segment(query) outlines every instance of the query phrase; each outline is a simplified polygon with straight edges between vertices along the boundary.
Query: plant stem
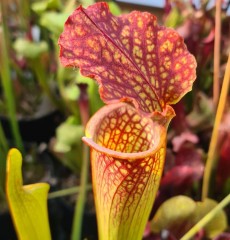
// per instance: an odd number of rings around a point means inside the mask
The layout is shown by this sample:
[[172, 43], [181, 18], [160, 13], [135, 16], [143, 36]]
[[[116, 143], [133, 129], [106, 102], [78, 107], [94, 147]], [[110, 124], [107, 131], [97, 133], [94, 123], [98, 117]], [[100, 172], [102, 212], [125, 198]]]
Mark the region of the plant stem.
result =
[[[14, 140], [17, 147], [24, 154], [24, 150], [22, 141], [20, 133], [16, 115], [16, 109], [14, 96], [12, 82], [10, 74], [10, 63], [9, 58], [8, 47], [6, 41], [5, 34], [7, 31], [7, 26], [5, 20], [4, 22], [4, 17], [2, 17], [2, 32], [0, 28], [0, 36], [1, 34], [0, 43], [0, 50], [1, 48], [0, 55], [0, 73], [4, 95], [5, 100], [10, 122], [10, 124]], [[0, 6], [0, 13], [2, 8], [1, 1]]]
[[216, 216], [216, 214], [230, 203], [230, 194], [229, 194], [214, 208], [207, 214], [195, 225], [179, 240], [188, 240], [190, 239], [201, 229]]
[[71, 240], [81, 240], [81, 236], [82, 224], [84, 210], [86, 195], [88, 178], [89, 166], [89, 152], [88, 145], [87, 147], [84, 143], [83, 148], [83, 158], [80, 183], [80, 188], [78, 197], [75, 208], [73, 223], [72, 229]]
[[23, 1], [19, 1], [19, 9], [21, 24], [22, 29], [27, 32], [29, 31], [29, 26], [30, 22], [29, 24], [30, 16], [30, 1], [28, 0], [21, 0]]
[[[73, 187], [57, 191], [49, 193], [48, 198], [49, 199], [57, 198], [59, 197], [63, 197], [74, 194], [79, 193], [81, 188], [80, 186], [76, 186], [78, 187]], [[88, 191], [92, 189], [92, 185], [91, 184], [87, 184], [89, 185], [86, 185], [86, 191]]]
[[212, 169], [213, 169], [214, 162], [214, 158], [217, 144], [219, 127], [222, 117], [224, 110], [228, 92], [229, 88], [230, 74], [230, 54], [229, 54], [224, 77], [223, 84], [221, 89], [221, 93], [218, 106], [213, 130], [209, 147], [206, 165], [204, 173], [203, 183], [202, 192], [202, 200], [203, 200], [208, 197], [209, 183]]
[[220, 85], [219, 81], [220, 65], [220, 52], [221, 34], [221, 6], [222, 0], [216, 0], [216, 4], [215, 23], [215, 33], [214, 52], [214, 66], [213, 85], [213, 101], [215, 109], [216, 109], [218, 103], [219, 97]]

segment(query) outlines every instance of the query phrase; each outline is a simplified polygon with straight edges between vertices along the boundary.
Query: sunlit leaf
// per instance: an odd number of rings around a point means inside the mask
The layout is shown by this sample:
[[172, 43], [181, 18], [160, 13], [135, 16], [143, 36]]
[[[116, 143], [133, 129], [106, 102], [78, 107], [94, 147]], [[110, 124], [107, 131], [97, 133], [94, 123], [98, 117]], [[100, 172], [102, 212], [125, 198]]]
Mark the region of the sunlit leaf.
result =
[[100, 86], [100, 93], [101, 97], [105, 103], [112, 103], [120, 101], [131, 101], [137, 108], [146, 113], [151, 113], [156, 110], [162, 111], [168, 104], [176, 103], [183, 95], [191, 89], [192, 84], [195, 79], [195, 71], [196, 63], [194, 58], [187, 50], [182, 38], [174, 30], [157, 25], [156, 17], [146, 12], [142, 13], [136, 11], [116, 17], [111, 14], [106, 3], [97, 3], [85, 9], [80, 7], [69, 17], [65, 24], [64, 31], [59, 39], [61, 61], [65, 66], [80, 67], [82, 74], [96, 79]]
[[37, 13], [38, 14], [40, 14], [44, 12], [49, 9], [57, 9], [57, 10], [61, 8], [61, 1], [59, 0], [43, 0], [41, 1], [37, 1], [33, 3], [31, 7], [33, 11]]
[[183, 16], [178, 8], [174, 7], [175, 8], [172, 8], [169, 14], [166, 18], [164, 24], [166, 25], [164, 26], [175, 28], [183, 22]]
[[47, 202], [47, 196], [49, 188], [49, 185], [45, 183], [40, 183], [28, 185], [23, 186], [22, 179], [21, 167], [22, 163], [22, 157], [20, 153], [17, 149], [11, 149], [8, 154], [7, 163], [7, 170], [6, 189], [7, 199], [10, 209], [10, 210], [17, 233], [18, 239], [23, 240], [50, 240], [51, 238], [48, 219]]
[[45, 41], [37, 42], [32, 42], [26, 39], [20, 38], [18, 38], [14, 43], [13, 48], [14, 46], [15, 51], [19, 54], [25, 57], [30, 59], [34, 59], [38, 57], [43, 53], [48, 51], [48, 45]]
[[[227, 217], [224, 211], [222, 210], [204, 227], [207, 237], [208, 237], [212, 239], [222, 232], [226, 229], [228, 225], [227, 221]], [[206, 199], [202, 202], [197, 202], [197, 206], [195, 211], [194, 212], [192, 217], [191, 220], [194, 223], [196, 223], [202, 218], [215, 207], [219, 204], [215, 201], [211, 199]]]
[[165, 146], [166, 128], [150, 118], [140, 116], [136, 109], [127, 104], [121, 103], [106, 106], [99, 110], [90, 120], [86, 128], [86, 137], [82, 139], [91, 147], [91, 157], [92, 171], [94, 186], [95, 201], [98, 221], [99, 235], [99, 240], [118, 239], [123, 239], [136, 240], [141, 238], [152, 207], [159, 184], [162, 172], [166, 150]]
[[80, 95], [80, 91], [77, 85], [72, 83], [72, 84], [67, 85], [64, 89], [63, 91], [65, 95], [66, 99], [74, 101], [78, 100]]
[[[176, 239], [180, 239], [188, 230], [198, 222], [219, 203], [211, 199], [207, 199], [203, 202], [196, 202], [190, 198], [185, 196], [177, 196], [172, 198], [171, 198], [163, 203], [158, 210], [155, 215], [151, 223], [152, 230], [155, 232], [158, 232], [165, 229], [169, 230], [176, 238]], [[227, 218], [225, 213], [222, 209], [218, 214], [211, 219], [211, 221], [204, 226], [205, 235], [212, 239], [219, 234], [225, 230], [227, 226]]]
[[[58, 140], [58, 141], [67, 146], [70, 147], [75, 144], [81, 142], [81, 138], [82, 138], [84, 134], [83, 127], [80, 125], [75, 124], [72, 119], [74, 118], [72, 117], [70, 117], [58, 127], [56, 131], [56, 136]], [[55, 148], [57, 151], [62, 149]]]
[[80, 4], [81, 2], [82, 6], [87, 7], [90, 5], [94, 4], [96, 2], [93, 0], [80, 0]]
[[59, 36], [60, 34], [63, 30], [63, 25], [66, 20], [68, 16], [68, 14], [64, 13], [55, 12], [53, 11], [49, 11], [51, 12], [46, 12], [41, 15], [40, 22], [41, 26], [45, 27], [46, 28], [50, 31], [56, 35], [54, 36]]
[[75, 0], [67, 0], [69, 1], [65, 1], [65, 4], [63, 10], [62, 8], [63, 13], [69, 13], [69, 14], [74, 11], [74, 10], [76, 7], [76, 6], [79, 2]]
[[74, 172], [78, 172], [81, 166], [82, 158], [82, 143], [81, 139], [84, 135], [84, 130], [82, 125], [78, 125], [76, 119], [73, 117], [69, 117], [66, 121], [61, 124], [56, 130], [56, 137], [54, 141], [52, 142], [51, 147], [55, 155], [64, 165], [68, 167]]
[[114, 1], [110, 1], [108, 2], [109, 8], [110, 10], [113, 15], [117, 15], [116, 16], [121, 14], [122, 12], [120, 8], [117, 3], [113, 2]]
[[151, 223], [151, 225], [153, 232], [158, 232], [164, 229], [170, 230], [174, 231], [180, 229], [183, 225], [183, 230], [181, 231], [186, 231], [185, 227], [187, 219], [192, 215], [196, 208], [196, 204], [193, 200], [188, 197], [184, 196], [177, 196], [168, 200], [162, 204], [156, 213]]

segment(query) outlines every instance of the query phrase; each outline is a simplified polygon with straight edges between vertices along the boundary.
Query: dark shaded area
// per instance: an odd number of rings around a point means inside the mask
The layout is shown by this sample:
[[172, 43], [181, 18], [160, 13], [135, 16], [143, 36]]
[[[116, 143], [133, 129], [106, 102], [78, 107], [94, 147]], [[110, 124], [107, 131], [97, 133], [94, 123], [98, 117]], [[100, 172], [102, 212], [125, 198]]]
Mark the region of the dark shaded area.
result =
[[[45, 116], [28, 120], [19, 120], [19, 127], [22, 138], [25, 142], [30, 141], [39, 143], [42, 142], [48, 142], [51, 137], [55, 135], [55, 131], [57, 127], [64, 119], [63, 115], [58, 111], [55, 111]], [[11, 132], [9, 120], [5, 117], [1, 117], [0, 119], [6, 136], [8, 139], [12, 139], [12, 134]]]
[[[58, 199], [53, 199], [48, 201], [49, 216], [52, 239], [57, 240], [66, 240], [70, 239], [70, 236], [72, 227], [72, 223], [74, 211], [74, 207], [70, 206], [60, 198], [59, 199], [57, 198]], [[87, 213], [87, 211], [86, 211], [83, 218], [82, 239], [93, 240], [97, 240], [97, 232], [96, 215], [92, 213]]]
[[5, 212], [0, 214], [0, 228], [1, 226], [0, 235], [0, 239], [3, 240], [17, 240], [17, 239], [14, 227], [12, 221], [11, 216], [10, 218], [9, 212]]

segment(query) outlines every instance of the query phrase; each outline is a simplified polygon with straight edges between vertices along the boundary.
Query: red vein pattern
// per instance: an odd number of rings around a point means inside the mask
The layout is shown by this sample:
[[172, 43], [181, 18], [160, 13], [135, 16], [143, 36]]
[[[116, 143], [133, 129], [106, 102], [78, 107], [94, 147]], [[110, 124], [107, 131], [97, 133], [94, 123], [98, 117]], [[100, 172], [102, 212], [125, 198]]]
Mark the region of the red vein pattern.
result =
[[195, 72], [196, 62], [194, 58], [187, 50], [182, 38], [174, 30], [157, 25], [156, 17], [150, 13], [134, 11], [129, 14], [123, 15], [116, 17], [111, 14], [106, 3], [97, 3], [85, 9], [80, 7], [69, 17], [65, 24], [64, 30], [59, 39], [61, 63], [66, 66], [79, 67], [83, 75], [96, 79], [100, 86], [100, 94], [103, 101], [108, 104], [120, 101], [131, 101], [137, 108], [146, 113], [151, 113], [155, 111], [163, 111], [166, 105], [175, 103], [180, 100], [183, 95], [189, 91], [196, 76]]
[[[161, 126], [150, 118], [140, 116], [134, 108], [123, 103], [106, 106], [93, 116], [89, 122], [86, 131], [97, 145], [97, 147], [91, 145], [91, 159], [96, 209], [99, 215], [98, 220], [98, 225], [100, 240], [125, 239], [141, 239], [159, 184], [163, 168], [165, 155], [166, 133], [166, 128]], [[103, 152], [96, 148], [101, 146], [120, 153], [119, 157], [110, 155], [108, 151]], [[121, 154], [134, 154], [142, 152], [141, 157], [126, 157]], [[150, 150], [149, 154], [144, 153]], [[90, 144], [85, 138], [86, 143]], [[93, 129], [89, 128], [93, 125]]]
[[148, 151], [148, 149], [153, 148], [156, 140], [155, 138], [160, 136], [154, 132], [154, 125], [151, 119], [147, 118], [143, 118], [132, 109], [134, 108], [128, 108], [125, 104], [123, 106], [107, 114], [101, 123], [99, 129], [95, 133], [96, 137], [95, 141], [99, 145], [103, 146], [109, 149], [119, 152], [131, 153]]
[[146, 223], [153, 204], [160, 180], [164, 162], [165, 152], [165, 148], [163, 147], [156, 153], [153, 156], [142, 159], [138, 159], [134, 161], [128, 161], [114, 158], [93, 150], [91, 154], [92, 162], [93, 181], [96, 186], [101, 186], [94, 189], [94, 193], [97, 200], [96, 203], [96, 209], [100, 216], [98, 219], [98, 224], [100, 239], [104, 240], [113, 239], [141, 239], [144, 229]]
[[[112, 16], [106, 3], [97, 3], [85, 9], [80, 7], [74, 11], [65, 24], [64, 30], [59, 39], [60, 53], [60, 58], [63, 65], [71, 67], [79, 67], [82, 74], [95, 79], [99, 84], [100, 96], [105, 103], [110, 104], [97, 112], [88, 123], [86, 129], [86, 137], [82, 139], [91, 147], [91, 159], [94, 190], [100, 240], [134, 240], [141, 239], [159, 184], [163, 169], [166, 147], [166, 131], [171, 118], [176, 114], [170, 105], [180, 100], [184, 94], [190, 91], [196, 76], [195, 72], [196, 62], [193, 56], [188, 52], [183, 40], [176, 31], [157, 25], [156, 17], [148, 13], [135, 11], [118, 17]], [[131, 102], [134, 106], [124, 103], [118, 102]]]

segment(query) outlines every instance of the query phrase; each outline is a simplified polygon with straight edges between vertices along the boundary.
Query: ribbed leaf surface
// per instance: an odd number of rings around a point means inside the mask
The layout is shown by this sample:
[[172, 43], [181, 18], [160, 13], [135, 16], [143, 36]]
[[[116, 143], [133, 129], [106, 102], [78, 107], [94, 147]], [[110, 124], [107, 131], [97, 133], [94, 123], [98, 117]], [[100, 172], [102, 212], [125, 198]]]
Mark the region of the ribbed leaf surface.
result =
[[166, 128], [158, 124], [158, 121], [153, 122], [151, 118], [140, 116], [136, 109], [127, 104], [121, 103], [106, 106], [98, 111], [91, 119], [88, 124], [86, 130], [88, 136], [82, 139], [91, 147], [91, 160], [95, 200], [98, 221], [99, 239], [105, 240], [125, 239], [132, 240], [142, 239], [142, 235], [152, 207], [159, 184], [163, 168], [166, 149], [165, 146]]
[[156, 17], [146, 12], [143, 13], [136, 11], [116, 17], [111, 14], [106, 3], [97, 3], [85, 9], [80, 7], [69, 17], [65, 24], [64, 31], [60, 37], [59, 44], [61, 49], [60, 54], [61, 61], [65, 66], [80, 67], [82, 74], [96, 79], [100, 86], [100, 93], [101, 97], [106, 104], [121, 101], [132, 101], [136, 107], [146, 113], [151, 113], [156, 110], [162, 111], [167, 104], [175, 103], [187, 92], [191, 90], [192, 83], [195, 79], [195, 71], [196, 63], [194, 58], [187, 50], [182, 38], [174, 30], [157, 25]]
[[51, 240], [51, 236], [50, 232], [48, 219], [47, 200], [47, 196], [49, 188], [49, 185], [45, 183], [39, 183], [28, 185], [22, 185], [23, 183], [21, 168], [22, 164], [22, 157], [20, 152], [16, 149], [11, 149], [8, 154], [7, 163], [6, 195], [17, 234], [19, 240]]

